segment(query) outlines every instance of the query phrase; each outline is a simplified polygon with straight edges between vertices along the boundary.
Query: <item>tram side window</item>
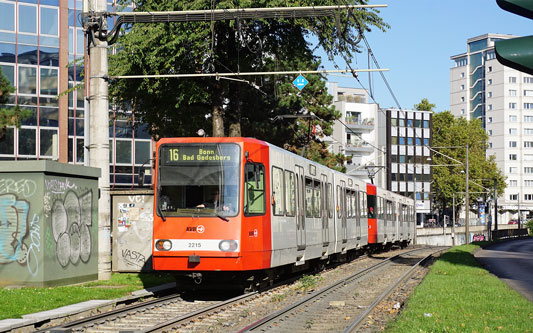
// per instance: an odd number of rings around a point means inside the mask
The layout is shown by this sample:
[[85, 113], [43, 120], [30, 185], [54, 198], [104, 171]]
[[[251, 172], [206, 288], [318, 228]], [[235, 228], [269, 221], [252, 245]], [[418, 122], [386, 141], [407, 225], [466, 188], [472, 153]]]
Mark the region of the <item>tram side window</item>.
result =
[[258, 215], [265, 214], [266, 201], [265, 198], [265, 174], [264, 165], [248, 163], [245, 166], [245, 185], [244, 208], [244, 213], [247, 215]]
[[368, 218], [371, 219], [375, 219], [377, 216], [376, 206], [377, 204], [377, 197], [374, 195], [368, 195], [367, 205], [368, 209]]
[[305, 201], [306, 217], [313, 217], [313, 182], [310, 178], [305, 178]]
[[314, 180], [314, 217], [318, 217], [317, 218], [321, 217], [321, 188], [320, 183], [318, 180]]
[[361, 191], [359, 191], [359, 205], [360, 217], [362, 218], [366, 218], [367, 216], [367, 212], [365, 208], [367, 207], [365, 199], [366, 197], [365, 193]]
[[327, 190], [328, 198], [327, 196], [328, 206], [328, 212], [329, 218], [333, 218], [333, 205], [334, 207], [333, 187], [331, 183], [328, 183], [327, 186]]
[[383, 198], [379, 197], [378, 198], [378, 219], [383, 220]]
[[295, 176], [293, 172], [285, 170], [285, 198], [286, 216], [295, 216], [296, 204], [296, 193]]
[[336, 207], [337, 213], [337, 217], [340, 218], [342, 217], [342, 213], [341, 208], [342, 210], [341, 203], [341, 189], [339, 185], [337, 185], [337, 203]]
[[284, 187], [283, 185], [284, 181], [283, 176], [283, 170], [274, 166], [272, 169], [272, 204], [273, 214], [281, 217], [284, 213], [284, 202], [283, 198], [284, 198], [283, 191]]

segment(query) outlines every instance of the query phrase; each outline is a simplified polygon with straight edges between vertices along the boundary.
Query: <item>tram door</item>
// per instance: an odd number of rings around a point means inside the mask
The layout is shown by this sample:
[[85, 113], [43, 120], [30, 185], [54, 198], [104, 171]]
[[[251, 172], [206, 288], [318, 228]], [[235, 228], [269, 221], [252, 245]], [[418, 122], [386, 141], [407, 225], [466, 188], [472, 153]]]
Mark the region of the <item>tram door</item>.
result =
[[305, 186], [304, 171], [303, 167], [296, 165], [296, 182], [297, 204], [296, 231], [297, 241], [297, 249], [301, 250], [305, 249], [306, 245], [305, 220], [305, 213], [306, 215], [305, 206]]
[[346, 199], [346, 182], [342, 180], [340, 182], [341, 186], [340, 187], [340, 194], [339, 198], [340, 200], [341, 222], [342, 242], [345, 243], [347, 242], [347, 214], [346, 210], [347, 206]]
[[359, 196], [360, 194], [358, 185], [355, 185], [355, 190], [353, 199], [354, 201], [353, 203], [355, 211], [356, 216], [356, 235], [357, 239], [360, 239], [362, 234], [361, 227], [361, 210]]
[[320, 187], [321, 185], [320, 198], [321, 204], [322, 230], [322, 236], [323, 246], [327, 246], [329, 243], [329, 230], [328, 207], [328, 201], [327, 194], [328, 196], [327, 187], [327, 176], [323, 174], [321, 176], [321, 182]]

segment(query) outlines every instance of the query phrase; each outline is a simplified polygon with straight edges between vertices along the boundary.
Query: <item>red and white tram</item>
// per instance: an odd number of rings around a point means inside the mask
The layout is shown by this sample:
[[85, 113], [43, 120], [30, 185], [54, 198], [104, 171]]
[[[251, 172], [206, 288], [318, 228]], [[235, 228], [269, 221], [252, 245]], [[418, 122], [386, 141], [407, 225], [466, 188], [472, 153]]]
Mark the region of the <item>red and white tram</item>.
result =
[[168, 138], [159, 140], [157, 144], [153, 239], [153, 269], [161, 271], [172, 271], [181, 277], [191, 278], [198, 283], [205, 281], [226, 283], [231, 282], [237, 285], [253, 286], [263, 281], [269, 281], [282, 274], [314, 266], [321, 267], [329, 261], [349, 257], [372, 246], [381, 247], [393, 244], [407, 245], [413, 238], [415, 229], [413, 200], [376, 187], [262, 141], [249, 138]]

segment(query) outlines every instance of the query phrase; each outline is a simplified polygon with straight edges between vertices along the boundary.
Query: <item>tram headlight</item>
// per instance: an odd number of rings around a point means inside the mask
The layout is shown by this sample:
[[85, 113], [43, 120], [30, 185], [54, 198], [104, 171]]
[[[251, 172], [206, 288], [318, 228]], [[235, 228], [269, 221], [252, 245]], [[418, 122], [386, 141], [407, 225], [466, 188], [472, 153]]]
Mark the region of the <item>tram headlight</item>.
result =
[[238, 249], [238, 245], [237, 241], [233, 240], [221, 240], [219, 244], [219, 249], [224, 252], [232, 252]]
[[169, 240], [158, 240], [155, 245], [157, 250], [162, 251], [169, 251], [172, 247], [172, 242]]

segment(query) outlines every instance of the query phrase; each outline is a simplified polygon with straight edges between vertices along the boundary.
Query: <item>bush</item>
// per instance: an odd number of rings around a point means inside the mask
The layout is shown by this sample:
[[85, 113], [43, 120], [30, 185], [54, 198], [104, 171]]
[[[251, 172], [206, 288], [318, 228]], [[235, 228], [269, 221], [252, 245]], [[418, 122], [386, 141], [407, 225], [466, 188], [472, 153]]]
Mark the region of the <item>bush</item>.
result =
[[525, 224], [529, 231], [529, 235], [532, 236], [533, 236], [533, 219], [531, 220], [530, 220]]

